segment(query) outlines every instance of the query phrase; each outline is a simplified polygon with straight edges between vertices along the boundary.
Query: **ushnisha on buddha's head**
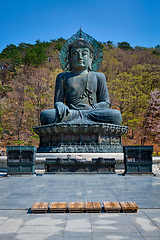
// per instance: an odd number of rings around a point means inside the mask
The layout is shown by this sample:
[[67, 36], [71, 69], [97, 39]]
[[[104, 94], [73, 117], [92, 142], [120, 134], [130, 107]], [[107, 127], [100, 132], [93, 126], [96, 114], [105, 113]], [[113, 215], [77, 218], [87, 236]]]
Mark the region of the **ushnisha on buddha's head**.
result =
[[71, 44], [70, 43], [69, 50], [69, 57], [70, 71], [86, 71], [84, 70], [92, 71], [91, 64], [92, 66], [92, 47], [90, 43], [85, 40], [81, 38], [79, 38]]

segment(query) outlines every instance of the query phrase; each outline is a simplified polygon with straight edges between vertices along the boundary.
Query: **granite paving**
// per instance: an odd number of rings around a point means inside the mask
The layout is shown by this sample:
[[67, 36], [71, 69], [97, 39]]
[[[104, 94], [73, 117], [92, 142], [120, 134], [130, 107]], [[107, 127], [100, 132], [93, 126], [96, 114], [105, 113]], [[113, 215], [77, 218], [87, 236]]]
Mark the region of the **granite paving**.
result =
[[[75, 239], [90, 240], [113, 239], [117, 240], [122, 239], [137, 239], [156, 240], [160, 239], [160, 175], [155, 176], [151, 175], [134, 175], [108, 174], [44, 174], [41, 176], [34, 175], [12, 176], [4, 177], [0, 178], [0, 240], [12, 239], [15, 240], [27, 239], [32, 240], [41, 240], [45, 239], [54, 240], [64, 240]], [[61, 202], [90, 201], [120, 201], [135, 201], [139, 208], [137, 213], [106, 213], [103, 211], [100, 213], [58, 213], [32, 214], [30, 208], [34, 202], [47, 202], [51, 203], [57, 201]]]

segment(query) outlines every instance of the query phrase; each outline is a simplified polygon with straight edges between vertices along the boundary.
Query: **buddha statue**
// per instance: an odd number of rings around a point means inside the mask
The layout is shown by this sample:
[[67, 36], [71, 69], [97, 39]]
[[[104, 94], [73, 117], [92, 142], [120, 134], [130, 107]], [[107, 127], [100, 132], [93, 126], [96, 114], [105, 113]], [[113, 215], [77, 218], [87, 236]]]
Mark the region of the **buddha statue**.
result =
[[41, 121], [41, 125], [46, 125], [54, 123], [67, 122], [76, 124], [77, 123], [108, 123], [117, 125], [121, 125], [122, 118], [121, 113], [117, 110], [110, 108], [110, 104], [108, 91], [106, 79], [104, 74], [93, 70], [98, 66], [98, 58], [96, 54], [99, 54], [99, 59], [103, 59], [97, 51], [95, 51], [93, 41], [90, 42], [83, 38], [81, 29], [79, 35], [76, 39], [73, 39], [71, 43], [69, 42], [65, 46], [65, 54], [62, 48], [63, 53], [60, 54], [60, 62], [63, 63], [63, 69], [66, 70], [66, 61], [68, 64], [67, 71], [62, 73], [58, 74], [56, 81], [54, 103], [54, 108], [42, 111], [40, 117]]

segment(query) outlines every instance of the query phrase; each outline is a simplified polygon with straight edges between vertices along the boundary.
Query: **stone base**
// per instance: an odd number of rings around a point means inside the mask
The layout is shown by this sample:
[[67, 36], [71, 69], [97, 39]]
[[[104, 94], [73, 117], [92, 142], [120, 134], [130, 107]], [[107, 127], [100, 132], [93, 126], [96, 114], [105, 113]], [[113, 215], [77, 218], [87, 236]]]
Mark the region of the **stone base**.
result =
[[37, 152], [42, 152], [65, 153], [80, 153], [78, 152], [84, 153], [95, 152], [101, 153], [114, 152], [123, 152], [123, 148], [121, 140], [122, 135], [127, 132], [128, 128], [125, 126], [116, 125], [112, 124], [99, 123], [87, 124], [78, 124], [60, 123], [55, 124], [45, 125], [39, 126], [34, 128], [34, 131], [39, 135], [40, 139], [40, 144]]
[[121, 153], [123, 152], [123, 148], [122, 144], [115, 144], [117, 145], [111, 144], [92, 144], [88, 145], [84, 144], [77, 144], [73, 145], [69, 144], [59, 144], [59, 146], [53, 146], [39, 147], [37, 150], [38, 153], [91, 153], [89, 152], [96, 153], [107, 153], [107, 152], [111, 153], [118, 152], [116, 153]]

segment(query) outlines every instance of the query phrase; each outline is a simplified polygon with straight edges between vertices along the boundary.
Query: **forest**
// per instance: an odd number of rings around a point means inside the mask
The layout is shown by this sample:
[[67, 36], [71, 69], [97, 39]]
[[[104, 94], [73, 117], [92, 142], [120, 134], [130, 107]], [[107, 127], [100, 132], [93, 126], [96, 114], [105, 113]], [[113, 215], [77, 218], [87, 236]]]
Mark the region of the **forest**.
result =
[[[65, 41], [62, 37], [45, 43], [38, 40], [33, 44], [20, 43], [17, 46], [12, 44], [6, 46], [0, 54], [0, 138], [1, 140], [0, 147], [12, 145], [34, 145], [38, 146], [39, 142], [39, 137], [33, 132], [33, 127], [40, 125], [40, 114], [42, 110], [54, 107], [54, 94], [56, 77], [58, 73], [62, 72], [59, 61], [59, 53]], [[99, 71], [104, 73], [106, 77], [110, 96], [111, 108], [120, 110], [122, 114], [122, 125], [128, 126], [129, 130], [123, 137], [123, 145], [154, 145], [154, 151], [160, 152], [160, 46], [159, 44], [152, 48], [147, 48], [138, 46], [133, 49], [128, 42], [120, 42], [115, 46], [111, 40], [104, 42], [99, 42], [103, 51], [103, 62]]]

